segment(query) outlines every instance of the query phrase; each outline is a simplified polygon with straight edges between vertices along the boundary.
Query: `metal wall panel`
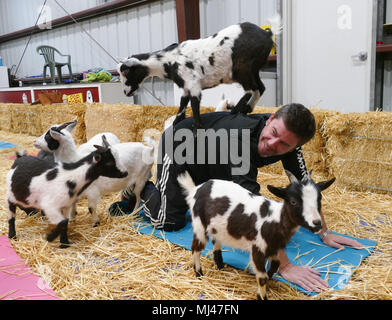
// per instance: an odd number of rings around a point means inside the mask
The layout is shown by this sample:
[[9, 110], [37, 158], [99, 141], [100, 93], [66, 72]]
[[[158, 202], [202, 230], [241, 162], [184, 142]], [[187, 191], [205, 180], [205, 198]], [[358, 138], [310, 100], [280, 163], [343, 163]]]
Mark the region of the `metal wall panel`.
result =
[[[51, 45], [59, 49], [62, 53], [71, 55], [73, 72], [82, 72], [94, 67], [102, 67], [106, 69], [116, 69], [116, 62], [109, 56], [81, 30], [81, 26], [85, 29], [115, 58], [124, 57], [137, 53], [154, 51], [178, 41], [177, 33], [175, 4], [175, 0], [163, 0], [158, 2], [82, 22], [80, 26], [76, 24], [50, 30], [33, 36], [28, 47], [17, 76], [37, 75], [42, 73], [43, 59], [36, 52], [36, 46], [44, 44]], [[9, 67], [18, 63], [28, 39], [27, 37], [22, 39], [13, 40], [0, 45], [0, 54], [3, 58], [3, 63]]]
[[[44, 0], [0, 0], [0, 35], [16, 31], [33, 26], [44, 3]], [[81, 1], [71, 0], [73, 1], [57, 0], [68, 12], [73, 13], [97, 6], [107, 2], [114, 1], [112, 0], [107, 1], [103, 0], [85, 0]], [[64, 16], [65, 12], [52, 0], [47, 0], [46, 5], [47, 9], [46, 13], [48, 16], [48, 21]]]
[[247, 21], [260, 25], [268, 24], [268, 18], [271, 17], [277, 13], [278, 0], [200, 0], [200, 25], [201, 37], [209, 36], [222, 29], [230, 25]]
[[[163, 0], [82, 22], [81, 25], [115, 58], [126, 57], [133, 54], [158, 50], [178, 41], [175, 0]], [[111, 70], [116, 68], [116, 63], [95, 43], [82, 31], [79, 25], [74, 24], [41, 33], [33, 36], [19, 69], [18, 76], [22, 77], [42, 74], [43, 58], [36, 53], [36, 47], [43, 44], [51, 45], [57, 48], [63, 53], [72, 55], [72, 67], [74, 72], [82, 72], [95, 67], [100, 67]], [[275, 14], [278, 0], [200, 0], [201, 37], [208, 36], [231, 24], [246, 21], [250, 21], [260, 25], [267, 23], [267, 18]], [[7, 23], [2, 23], [0, 33], [6, 33], [34, 25], [38, 13], [37, 8], [42, 4], [44, 0], [0, 0], [1, 17], [5, 16], [3, 10], [10, 17]], [[0, 44], [0, 51], [4, 64], [10, 67], [18, 63], [28, 39], [27, 37]], [[145, 85], [150, 90], [154, 89], [157, 96], [169, 105], [174, 103], [172, 82], [155, 79], [153, 89], [149, 80]], [[104, 0], [69, 1], [59, 0], [68, 11], [74, 12], [101, 4]], [[144, 90], [140, 90], [135, 98], [135, 102], [146, 104], [160, 104]], [[22, 17], [12, 25], [8, 25], [9, 21], [16, 17], [15, 8], [24, 8], [23, 12], [33, 12], [33, 18]], [[53, 0], [47, 0], [52, 9], [53, 19], [63, 16], [63, 12]]]

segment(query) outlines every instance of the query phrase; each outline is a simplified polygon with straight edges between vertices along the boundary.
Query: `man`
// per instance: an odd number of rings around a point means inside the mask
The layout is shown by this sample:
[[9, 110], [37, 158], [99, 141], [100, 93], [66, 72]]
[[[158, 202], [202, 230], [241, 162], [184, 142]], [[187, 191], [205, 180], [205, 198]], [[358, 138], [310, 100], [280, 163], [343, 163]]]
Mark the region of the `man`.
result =
[[[186, 213], [188, 209], [182, 190], [177, 181], [177, 176], [185, 171], [189, 172], [196, 185], [211, 179], [231, 180], [255, 194], [259, 194], [260, 187], [257, 181], [258, 168], [282, 160], [283, 167], [291, 172], [300, 180], [308, 173], [302, 155], [301, 146], [310, 140], [314, 136], [316, 126], [314, 117], [310, 111], [301, 104], [289, 104], [282, 107], [273, 114], [231, 114], [227, 112], [216, 112], [201, 115], [202, 124], [204, 129], [198, 130], [195, 138], [193, 134], [193, 118], [187, 118], [176, 125], [167, 129], [163, 134], [160, 143], [157, 170], [157, 181], [155, 186], [151, 181], [147, 182], [141, 194], [145, 206], [144, 213], [156, 227], [168, 231], [178, 230], [184, 227], [186, 223]], [[299, 285], [309, 291], [318, 291], [328, 288], [328, 283], [321, 279], [317, 271], [306, 266], [296, 266], [291, 264], [284, 250], [279, 251], [280, 266], [279, 271], [283, 278]], [[338, 248], [348, 245], [354, 247], [361, 247], [360, 243], [354, 240], [330, 233], [323, 218], [323, 227], [319, 235], [327, 245]], [[135, 200], [131, 195], [128, 204], [130, 208], [134, 207]], [[116, 206], [125, 204], [120, 202], [112, 205], [109, 210], [113, 211]]]

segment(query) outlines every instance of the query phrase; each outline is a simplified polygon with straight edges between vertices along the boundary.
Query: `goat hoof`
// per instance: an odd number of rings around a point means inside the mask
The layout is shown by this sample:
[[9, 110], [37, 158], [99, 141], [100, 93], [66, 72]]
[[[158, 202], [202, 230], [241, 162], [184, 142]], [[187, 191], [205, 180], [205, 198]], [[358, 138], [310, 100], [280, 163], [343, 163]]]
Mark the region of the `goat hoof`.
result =
[[16, 240], [17, 238], [16, 237], [16, 233], [14, 232], [9, 232], [8, 237], [10, 239]]
[[70, 247], [70, 243], [69, 242], [67, 243], [61, 243], [59, 248], [64, 249], [69, 248]]
[[98, 221], [94, 223], [93, 227], [96, 227], [100, 225], [100, 221]]
[[268, 301], [267, 297], [265, 294], [264, 298], [260, 298], [262, 297], [258, 294], [257, 295], [257, 300], [261, 301], [266, 300], [264, 301]]
[[195, 271], [197, 279], [198, 278], [199, 278], [203, 276], [203, 273], [201, 269], [199, 271]]
[[223, 269], [224, 267], [223, 259], [222, 258], [222, 254], [220, 250], [218, 251], [214, 251], [214, 260], [216, 265], [219, 270]]

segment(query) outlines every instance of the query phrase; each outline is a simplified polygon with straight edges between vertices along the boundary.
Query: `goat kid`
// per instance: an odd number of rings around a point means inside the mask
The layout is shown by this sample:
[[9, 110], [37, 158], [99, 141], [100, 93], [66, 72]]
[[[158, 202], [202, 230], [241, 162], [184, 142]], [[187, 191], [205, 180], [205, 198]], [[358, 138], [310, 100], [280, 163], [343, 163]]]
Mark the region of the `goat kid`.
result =
[[[203, 275], [200, 263], [200, 254], [210, 237], [213, 244], [214, 260], [219, 269], [224, 268], [221, 250], [221, 244], [225, 244], [234, 248], [238, 248], [251, 253], [251, 262], [256, 275], [259, 299], [266, 299], [266, 286], [267, 282], [279, 268], [278, 251], [284, 248], [300, 225], [315, 233], [320, 232], [322, 225], [320, 213], [321, 209], [321, 191], [327, 189], [336, 179], [315, 183], [310, 176], [311, 171], [300, 181], [289, 172], [285, 171], [291, 183], [285, 188], [280, 188], [267, 185], [268, 190], [284, 202], [278, 202], [252, 193], [234, 182], [213, 179], [196, 186], [188, 172], [178, 177], [178, 182], [185, 191], [187, 202], [191, 212], [194, 236], [192, 246], [192, 251], [196, 276], [198, 277]], [[270, 267], [267, 274], [265, 267], [266, 258], [270, 261]]]
[[7, 187], [6, 200], [8, 207], [9, 238], [16, 238], [15, 224], [16, 208], [18, 206], [40, 209], [44, 211], [51, 224], [57, 225], [47, 236], [47, 240], [51, 242], [60, 235], [61, 248], [65, 248], [69, 246], [67, 231], [70, 213], [72, 206], [87, 187], [100, 176], [104, 176], [114, 178], [124, 178], [128, 173], [122, 163], [117, 160], [118, 158], [115, 151], [108, 148], [96, 145], [96, 150], [90, 154], [76, 162], [68, 163], [54, 162], [50, 162], [31, 156], [23, 156], [16, 159], [7, 175], [6, 182]]
[[233, 113], [241, 112], [248, 113], [252, 111], [265, 90], [265, 86], [260, 79], [259, 72], [266, 62], [273, 46], [272, 36], [279, 33], [281, 29], [280, 18], [270, 19], [271, 29], [265, 30], [254, 24], [247, 22], [230, 26], [207, 38], [195, 40], [188, 40], [178, 44], [173, 44], [162, 50], [150, 53], [137, 54], [123, 60], [117, 67], [124, 90], [124, 95], [131, 96], [137, 90], [145, 79], [156, 76], [173, 80], [178, 86], [184, 90], [174, 125], [185, 118], [186, 108], [190, 100], [194, 119], [194, 131], [201, 127], [200, 114], [201, 89], [214, 87], [222, 83], [230, 83], [237, 82], [241, 84], [246, 92], [251, 93], [251, 97], [242, 108], [232, 109]]
[[[76, 119], [74, 122], [70, 122], [54, 126], [39, 138], [33, 145], [44, 150], [53, 150], [58, 161], [77, 161], [90, 151], [94, 144], [98, 144], [99, 140], [103, 141], [105, 146], [110, 145], [112, 150], [116, 151], [116, 158], [124, 165], [128, 172], [128, 176], [120, 179], [115, 179], [102, 176], [92, 183], [83, 193], [88, 199], [88, 209], [92, 216], [94, 227], [99, 225], [100, 221], [98, 216], [97, 207], [103, 194], [121, 191], [125, 189], [130, 190], [135, 194], [136, 198], [135, 209], [140, 203], [140, 194], [146, 182], [151, 176], [151, 169], [153, 164], [154, 154], [154, 144], [156, 144], [156, 137], [147, 135], [145, 138], [151, 146], [146, 146], [142, 143], [138, 142], [131, 142], [121, 143], [115, 135], [111, 133], [98, 134], [77, 149], [72, 136], [72, 131], [76, 124]], [[106, 142], [101, 136], [109, 136], [111, 143]], [[71, 216], [73, 218], [76, 213], [75, 203]]]

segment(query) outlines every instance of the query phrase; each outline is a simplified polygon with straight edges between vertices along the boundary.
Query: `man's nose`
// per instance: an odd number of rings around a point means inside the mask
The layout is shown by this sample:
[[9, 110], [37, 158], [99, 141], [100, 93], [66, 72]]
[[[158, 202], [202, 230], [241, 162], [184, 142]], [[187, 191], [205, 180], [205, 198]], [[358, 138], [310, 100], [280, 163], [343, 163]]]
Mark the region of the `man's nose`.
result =
[[269, 149], [270, 148], [275, 150], [279, 144], [280, 140], [279, 138], [275, 137], [271, 138], [268, 142]]

